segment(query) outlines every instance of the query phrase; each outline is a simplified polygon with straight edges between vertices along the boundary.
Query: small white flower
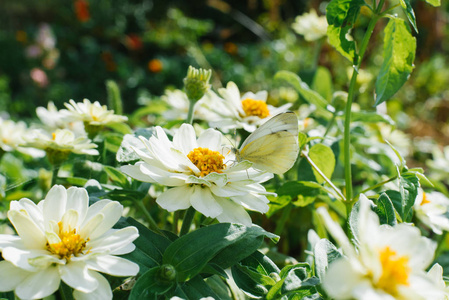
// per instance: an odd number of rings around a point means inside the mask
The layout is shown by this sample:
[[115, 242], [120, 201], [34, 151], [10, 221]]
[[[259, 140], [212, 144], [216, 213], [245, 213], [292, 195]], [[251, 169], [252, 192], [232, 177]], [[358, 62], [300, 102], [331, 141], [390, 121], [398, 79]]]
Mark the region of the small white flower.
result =
[[36, 107], [36, 113], [38, 117], [45, 126], [47, 128], [53, 131], [57, 129], [65, 129], [63, 128], [69, 129], [74, 132], [77, 136], [80, 135], [85, 134], [84, 129], [83, 123], [81, 121], [77, 121], [71, 122], [67, 120], [67, 115], [63, 112], [66, 110], [58, 110], [54, 103], [51, 101], [47, 103], [47, 108], [43, 107]]
[[91, 142], [88, 138], [84, 136], [76, 137], [74, 133], [67, 129], [57, 129], [54, 133], [49, 133], [42, 130], [36, 129], [29, 132], [24, 138], [27, 142], [27, 146], [45, 150], [50, 151], [72, 152], [78, 154], [97, 155], [100, 153], [95, 149], [97, 145]]
[[61, 280], [74, 289], [74, 299], [112, 299], [112, 292], [109, 283], [99, 272], [117, 276], [135, 276], [139, 271], [138, 265], [125, 259], [115, 256], [131, 252], [136, 248], [132, 242], [139, 236], [136, 228], [131, 226], [117, 230], [111, 228], [120, 218], [123, 208], [118, 202], [109, 200], [101, 200], [88, 207], [89, 198], [86, 189], [73, 187], [66, 190], [63, 186], [56, 185], [48, 193], [45, 199], [36, 204], [27, 198], [11, 202], [8, 217], [19, 235], [0, 235], [0, 250], [4, 259], [0, 264], [0, 291], [9, 291], [14, 290], [17, 296], [22, 299], [38, 299], [46, 297], [52, 294], [59, 288]]
[[126, 116], [116, 115], [113, 110], [108, 110], [106, 105], [102, 105], [97, 101], [91, 103], [88, 99], [84, 99], [83, 102], [76, 103], [74, 100], [70, 100], [69, 103], [65, 103], [67, 110], [63, 112], [65, 113], [70, 120], [77, 120], [82, 121], [86, 124], [93, 126], [103, 126], [108, 124], [124, 122], [128, 120]]
[[435, 243], [429, 239], [422, 237], [418, 228], [403, 223], [393, 227], [385, 225], [380, 226], [378, 216], [370, 208], [369, 200], [361, 194], [357, 230], [356, 234], [359, 243], [355, 249], [341, 228], [330, 216], [325, 208], [319, 208], [318, 212], [322, 217], [328, 230], [341, 247], [345, 256], [331, 263], [323, 279], [323, 286], [329, 296], [335, 299], [423, 299], [445, 299], [444, 293], [436, 286], [436, 282], [430, 278], [425, 271], [432, 261], [436, 247]]
[[24, 142], [23, 137], [27, 131], [27, 127], [25, 123], [20, 121], [17, 123], [11, 120], [5, 120], [0, 117], [0, 148], [6, 152], [10, 152], [18, 149]]
[[299, 34], [304, 36], [305, 41], [313, 41], [318, 40], [327, 35], [327, 28], [328, 24], [325, 16], [318, 17], [316, 12], [313, 8], [309, 13], [305, 13], [301, 16], [297, 16], [294, 23], [292, 25], [293, 30]]
[[432, 159], [426, 161], [427, 166], [430, 168], [429, 172], [431, 177], [437, 180], [442, 180], [446, 181], [448, 177], [449, 173], [449, 146], [445, 146], [442, 151], [438, 146], [435, 146], [432, 151]]
[[426, 193], [420, 188], [414, 204], [414, 209], [416, 217], [423, 223], [427, 226], [431, 228], [436, 234], [442, 234], [442, 230], [449, 231], [449, 199], [443, 194], [439, 192], [432, 192]]
[[231, 151], [221, 145], [223, 134], [211, 128], [201, 133], [197, 140], [193, 127], [188, 124], [183, 124], [170, 142], [162, 127], [156, 127], [156, 135], [147, 139], [140, 137], [146, 149], [133, 149], [142, 160], [133, 165], [122, 166], [122, 171], [135, 179], [145, 182], [158, 183], [172, 188], [170, 188], [158, 196], [156, 201], [160, 206], [169, 211], [174, 211], [188, 208], [192, 206], [198, 211], [207, 217], [216, 218], [221, 222], [235, 222], [250, 226], [252, 222], [245, 208], [263, 213], [268, 211], [268, 200], [265, 195], [269, 194], [260, 183], [272, 178], [272, 174], [258, 172], [251, 167], [251, 163], [247, 161], [235, 164], [235, 157]]
[[210, 127], [219, 128], [225, 132], [228, 132], [229, 130], [242, 128], [248, 132], [253, 132], [256, 128], [275, 115], [286, 112], [291, 105], [290, 103], [276, 108], [270, 105], [266, 104], [268, 94], [267, 91], [260, 91], [256, 93], [248, 92], [241, 96], [237, 85], [233, 82], [228, 82], [226, 88], [220, 88], [218, 91], [222, 98], [210, 91], [210, 97], [212, 97], [213, 104], [210, 108], [222, 119], [215, 120], [209, 123]]

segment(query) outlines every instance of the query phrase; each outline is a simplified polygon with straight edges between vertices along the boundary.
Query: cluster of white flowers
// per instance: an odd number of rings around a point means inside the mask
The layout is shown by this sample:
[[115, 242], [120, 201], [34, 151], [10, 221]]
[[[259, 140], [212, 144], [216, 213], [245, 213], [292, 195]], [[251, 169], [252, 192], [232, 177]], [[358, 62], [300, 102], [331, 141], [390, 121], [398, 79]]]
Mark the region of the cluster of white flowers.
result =
[[313, 41], [321, 39], [327, 35], [327, 30], [328, 24], [325, 16], [318, 17], [316, 11], [312, 9], [309, 13], [305, 13], [302, 15], [296, 17], [295, 21], [292, 25], [293, 30], [299, 34], [304, 36], [305, 41]]

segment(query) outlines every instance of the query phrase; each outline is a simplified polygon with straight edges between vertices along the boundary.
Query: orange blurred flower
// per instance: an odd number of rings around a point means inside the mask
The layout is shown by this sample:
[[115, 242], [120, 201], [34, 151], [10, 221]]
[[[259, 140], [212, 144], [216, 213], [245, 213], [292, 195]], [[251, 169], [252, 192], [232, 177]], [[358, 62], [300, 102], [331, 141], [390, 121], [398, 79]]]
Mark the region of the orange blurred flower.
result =
[[74, 5], [76, 15], [77, 19], [81, 22], [87, 22], [90, 18], [89, 7], [89, 3], [85, 0], [75, 0]]
[[235, 44], [231, 42], [226, 42], [224, 45], [224, 49], [228, 54], [235, 55], [238, 53], [238, 46]]
[[148, 62], [148, 68], [150, 72], [155, 73], [161, 72], [163, 70], [163, 66], [162, 62], [158, 59], [153, 59]]
[[132, 34], [126, 35], [125, 40], [125, 44], [128, 49], [133, 50], [138, 50], [142, 48], [143, 47], [143, 43], [141, 37], [140, 37], [136, 34], [130, 33]]

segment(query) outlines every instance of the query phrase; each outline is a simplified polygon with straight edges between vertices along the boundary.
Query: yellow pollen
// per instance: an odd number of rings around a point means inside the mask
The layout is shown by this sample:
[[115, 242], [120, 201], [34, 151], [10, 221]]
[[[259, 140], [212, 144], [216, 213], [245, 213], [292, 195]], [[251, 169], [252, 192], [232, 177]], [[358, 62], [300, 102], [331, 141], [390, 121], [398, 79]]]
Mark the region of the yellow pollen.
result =
[[419, 204], [422, 205], [427, 204], [432, 202], [427, 198], [427, 196], [425, 192], [424, 191], [423, 194], [423, 198], [421, 203]]
[[52, 140], [55, 140], [56, 138], [56, 134], [54, 131], [52, 134]]
[[200, 171], [200, 176], [203, 177], [207, 175], [212, 172], [222, 173], [221, 172], [227, 165], [223, 164], [224, 156], [217, 151], [213, 151], [206, 148], [199, 147], [192, 150], [187, 156], [194, 165], [197, 166]]
[[243, 100], [242, 101], [242, 106], [246, 116], [256, 116], [260, 118], [265, 118], [269, 116], [269, 111], [267, 105], [264, 101], [260, 100], [256, 100], [248, 98]]
[[63, 232], [63, 226], [62, 221], [58, 223], [59, 230], [58, 234], [61, 240], [60, 242], [51, 244], [47, 243], [47, 250], [54, 254], [58, 255], [61, 259], [65, 258], [68, 262], [72, 256], [76, 256], [81, 253], [82, 254], [88, 240], [82, 239], [80, 235], [76, 233], [76, 229], [71, 230], [67, 232]]
[[381, 266], [382, 264], [382, 274], [378, 281], [375, 285], [378, 288], [383, 290], [391, 295], [395, 296], [398, 291], [398, 285], [409, 285], [408, 277], [411, 270], [408, 265], [409, 259], [407, 256], [400, 256], [393, 250], [391, 250], [388, 246], [379, 251]]

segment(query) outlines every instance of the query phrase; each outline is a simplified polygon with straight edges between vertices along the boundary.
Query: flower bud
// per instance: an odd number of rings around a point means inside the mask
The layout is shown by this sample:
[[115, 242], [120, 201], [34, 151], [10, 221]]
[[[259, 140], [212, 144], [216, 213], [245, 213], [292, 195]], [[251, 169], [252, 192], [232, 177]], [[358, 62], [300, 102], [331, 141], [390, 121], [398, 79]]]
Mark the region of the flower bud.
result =
[[197, 69], [191, 66], [190, 65], [188, 70], [187, 75], [184, 79], [184, 88], [186, 93], [189, 101], [197, 102], [200, 98], [201, 99], [210, 87], [209, 82], [212, 73], [211, 70]]

